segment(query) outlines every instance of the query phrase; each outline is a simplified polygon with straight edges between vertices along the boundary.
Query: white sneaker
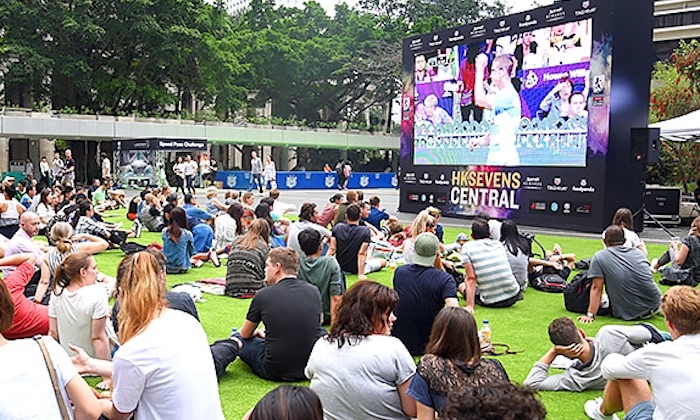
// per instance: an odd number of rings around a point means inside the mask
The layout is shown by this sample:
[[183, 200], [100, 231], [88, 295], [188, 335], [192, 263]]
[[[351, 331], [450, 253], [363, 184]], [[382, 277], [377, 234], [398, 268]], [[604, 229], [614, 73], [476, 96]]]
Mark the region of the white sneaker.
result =
[[135, 219], [132, 226], [132, 229], [131, 229], [134, 233], [136, 238], [140, 238], [142, 232], [143, 226], [139, 219]]
[[658, 260], [657, 258], [653, 258], [650, 264], [650, 269], [652, 273], [656, 273], [658, 270]]
[[608, 416], [601, 413], [600, 408], [603, 401], [603, 397], [598, 397], [594, 399], [586, 401], [584, 405], [584, 411], [587, 416], [592, 419], [597, 420], [619, 420], [618, 415], [614, 414]]

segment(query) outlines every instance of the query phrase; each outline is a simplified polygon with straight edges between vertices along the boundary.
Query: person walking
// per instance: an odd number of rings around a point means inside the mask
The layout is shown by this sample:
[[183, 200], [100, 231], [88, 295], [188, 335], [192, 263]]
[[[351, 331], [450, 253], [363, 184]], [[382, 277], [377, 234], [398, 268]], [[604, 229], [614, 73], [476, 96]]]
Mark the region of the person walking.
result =
[[263, 167], [262, 160], [258, 157], [256, 152], [254, 150], [251, 154], [251, 171], [250, 184], [247, 191], [250, 192], [254, 187], [256, 182], [260, 193], [263, 193], [263, 183], [262, 179]]

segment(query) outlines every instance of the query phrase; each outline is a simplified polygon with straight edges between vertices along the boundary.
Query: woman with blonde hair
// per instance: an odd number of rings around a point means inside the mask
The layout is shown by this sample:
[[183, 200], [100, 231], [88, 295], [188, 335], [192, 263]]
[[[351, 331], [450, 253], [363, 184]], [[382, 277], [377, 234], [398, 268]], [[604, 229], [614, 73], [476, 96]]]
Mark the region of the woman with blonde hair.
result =
[[[56, 244], [55, 248], [51, 248], [49, 252], [45, 253], [41, 263], [41, 275], [35, 296], [35, 300], [43, 301], [47, 290], [51, 287], [57, 267], [70, 255], [77, 252], [86, 252], [92, 255], [96, 254], [105, 250], [109, 247], [109, 243], [105, 240], [96, 236], [85, 233], [83, 234], [75, 235], [72, 227], [69, 223], [63, 222], [58, 222], [51, 228], [50, 237], [52, 243]], [[98, 276], [98, 281], [107, 283], [110, 289], [114, 286], [114, 279], [101, 273]]]
[[214, 365], [206, 335], [200, 323], [192, 316], [181, 311], [168, 308], [165, 296], [165, 272], [162, 264], [152, 252], [139, 252], [124, 257], [118, 270], [124, 273], [117, 282], [120, 310], [117, 318], [119, 327], [118, 336], [121, 345], [115, 356], [112, 364], [91, 358], [80, 349], [74, 362], [81, 373], [112, 374], [113, 389], [111, 401], [101, 399], [103, 415], [111, 419], [129, 418], [138, 408], [136, 419], [174, 418], [192, 418], [223, 419]]
[[508, 375], [500, 362], [494, 359], [482, 359], [481, 348], [476, 323], [471, 313], [459, 307], [444, 307], [435, 319], [426, 349], [426, 353], [419, 361], [417, 372], [412, 381], [407, 393], [417, 401], [417, 419], [422, 420], [434, 420], [436, 412], [440, 412], [446, 405], [451, 394], [469, 387], [476, 387], [509, 382]]
[[229, 252], [227, 264], [225, 295], [233, 297], [252, 297], [256, 291], [265, 286], [265, 265], [270, 246], [269, 241], [271, 230], [269, 223], [263, 219], [256, 219], [251, 225], [247, 233], [233, 243]]
[[[0, 373], [0, 394], [5, 397], [0, 405], [0, 418], [6, 419], [19, 418], [37, 418], [54, 419], [58, 418], [95, 419], [100, 415], [100, 405], [92, 390], [79, 374], [66, 353], [51, 337], [42, 337], [35, 340], [31, 338], [7, 340], [3, 334], [11, 328], [16, 313], [15, 304], [4, 282], [0, 281]], [[57, 398], [44, 357], [42, 357], [41, 344], [45, 347], [56, 373], [61, 402]], [[60, 403], [68, 410], [67, 417], [62, 417]]]
[[267, 189], [269, 184], [269, 190], [277, 189], [276, 176], [276, 165], [269, 154], [264, 156], [264, 170], [263, 174], [265, 186]]
[[410, 237], [404, 240], [402, 246], [404, 259], [407, 264], [412, 264], [412, 259], [414, 252], [415, 240], [421, 233], [428, 232], [435, 234], [435, 218], [429, 214], [428, 210], [422, 210], [414, 219], [410, 228]]
[[226, 211], [228, 207], [218, 199], [218, 191], [217, 187], [212, 185], [207, 188], [205, 192], [205, 196], [207, 200], [205, 204], [205, 208], [208, 213], [212, 215], [220, 214]]
[[[86, 252], [75, 252], [67, 257], [56, 269], [55, 278], [48, 310], [49, 322], [49, 334], [65, 348], [70, 353], [69, 343], [83, 348], [92, 357], [104, 360], [109, 360], [110, 356], [108, 339], [106, 333], [106, 324], [109, 307], [107, 293], [104, 288], [96, 284], [98, 273], [97, 264], [94, 258]], [[104, 383], [102, 387], [108, 387], [108, 383]]]

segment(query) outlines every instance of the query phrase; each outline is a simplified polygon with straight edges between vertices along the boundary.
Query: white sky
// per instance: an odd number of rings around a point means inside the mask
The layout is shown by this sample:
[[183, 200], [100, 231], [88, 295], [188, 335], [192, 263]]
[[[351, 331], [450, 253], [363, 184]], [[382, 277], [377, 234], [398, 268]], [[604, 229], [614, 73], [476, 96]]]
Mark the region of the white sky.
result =
[[[520, 12], [534, 8], [539, 4], [540, 5], [552, 4], [554, 0], [503, 0], [506, 5], [511, 7], [511, 12], [514, 13]], [[357, 3], [357, 0], [317, 0], [329, 13], [333, 13], [334, 5], [343, 2], [353, 6]]]

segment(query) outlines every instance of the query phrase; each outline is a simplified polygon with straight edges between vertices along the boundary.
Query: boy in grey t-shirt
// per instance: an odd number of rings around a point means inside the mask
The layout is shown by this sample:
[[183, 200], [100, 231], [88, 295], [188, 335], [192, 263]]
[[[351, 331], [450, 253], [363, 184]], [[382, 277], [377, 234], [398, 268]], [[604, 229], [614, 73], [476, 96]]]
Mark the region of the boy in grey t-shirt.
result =
[[[652, 326], [647, 324], [630, 326], [603, 326], [594, 339], [588, 339], [583, 336], [572, 320], [566, 317], [562, 317], [552, 321], [548, 327], [549, 337], [554, 346], [533, 365], [523, 385], [537, 390], [558, 391], [572, 391], [579, 392], [592, 389], [603, 389], [607, 381], [602, 377], [601, 365], [606, 356], [613, 353], [626, 355], [648, 343], [663, 341], [664, 337]], [[575, 361], [572, 365], [559, 374], [548, 376], [549, 369], [553, 361], [560, 354]]]

